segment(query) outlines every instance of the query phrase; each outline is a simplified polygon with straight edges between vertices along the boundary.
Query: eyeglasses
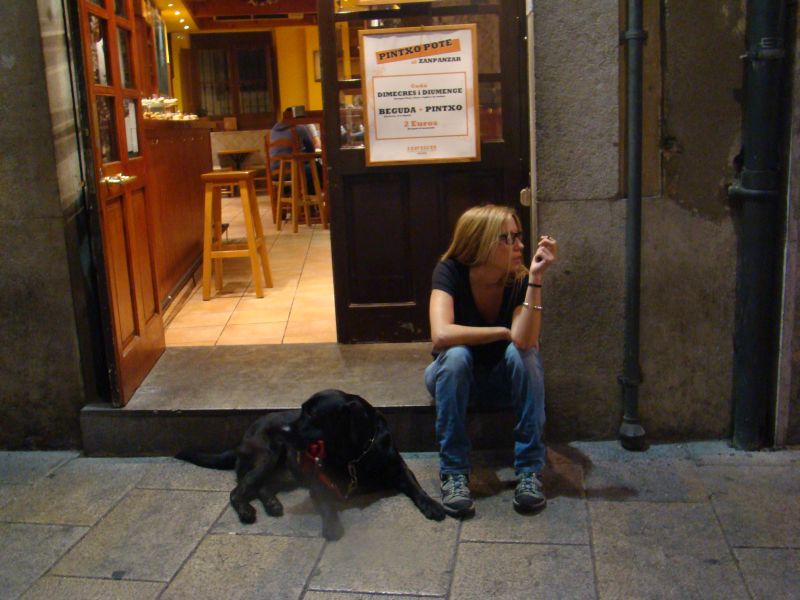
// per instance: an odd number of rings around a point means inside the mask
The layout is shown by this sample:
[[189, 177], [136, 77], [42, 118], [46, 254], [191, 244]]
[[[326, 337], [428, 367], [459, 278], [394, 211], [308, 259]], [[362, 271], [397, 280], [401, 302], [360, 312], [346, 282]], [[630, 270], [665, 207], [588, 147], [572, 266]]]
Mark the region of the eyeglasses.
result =
[[512, 245], [517, 242], [523, 242], [523, 232], [509, 232], [507, 233], [503, 233], [498, 236], [498, 239], [502, 242], [507, 245]]

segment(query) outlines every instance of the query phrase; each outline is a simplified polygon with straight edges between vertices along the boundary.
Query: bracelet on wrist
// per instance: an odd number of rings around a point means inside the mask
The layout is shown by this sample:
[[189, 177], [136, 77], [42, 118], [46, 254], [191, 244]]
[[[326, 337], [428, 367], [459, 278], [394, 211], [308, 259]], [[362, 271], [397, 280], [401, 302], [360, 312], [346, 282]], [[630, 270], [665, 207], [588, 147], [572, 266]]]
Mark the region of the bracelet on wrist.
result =
[[528, 282], [528, 287], [541, 288], [542, 288], [542, 284], [539, 284], [531, 282], [529, 284]]
[[540, 305], [533, 305], [527, 302], [523, 302], [522, 305], [524, 308], [538, 311], [542, 311], [543, 309], [544, 308]]

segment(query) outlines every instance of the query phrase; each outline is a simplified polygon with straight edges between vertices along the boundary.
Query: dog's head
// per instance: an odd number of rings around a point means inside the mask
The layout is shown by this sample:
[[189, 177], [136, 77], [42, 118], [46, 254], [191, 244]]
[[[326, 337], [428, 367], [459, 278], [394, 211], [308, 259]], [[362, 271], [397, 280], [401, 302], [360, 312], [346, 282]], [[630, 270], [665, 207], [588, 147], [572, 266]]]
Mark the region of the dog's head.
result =
[[323, 439], [328, 456], [349, 460], [360, 454], [369, 443], [375, 431], [375, 409], [359, 396], [345, 393], [339, 390], [324, 390], [313, 395], [302, 405], [299, 418], [292, 423], [290, 435], [298, 447], [305, 448], [312, 443]]

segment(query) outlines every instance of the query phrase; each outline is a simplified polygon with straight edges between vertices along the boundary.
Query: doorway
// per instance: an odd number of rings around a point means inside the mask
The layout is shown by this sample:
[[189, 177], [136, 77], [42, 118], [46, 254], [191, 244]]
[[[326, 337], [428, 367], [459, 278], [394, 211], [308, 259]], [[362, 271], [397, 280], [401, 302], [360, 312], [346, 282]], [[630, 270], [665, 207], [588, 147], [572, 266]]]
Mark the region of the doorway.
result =
[[[321, 88], [324, 111], [323, 134], [327, 148], [332, 234], [318, 226], [301, 226], [299, 234], [275, 231], [267, 196], [258, 197], [276, 286], [257, 300], [251, 290], [247, 262], [225, 261], [225, 287], [209, 302], [201, 301], [195, 274], [183, 299], [164, 313], [166, 346], [197, 346], [310, 343], [407, 342], [429, 340], [427, 314], [430, 274], [438, 256], [445, 248], [457, 216], [469, 206], [489, 201], [517, 207], [519, 190], [527, 185], [529, 167], [524, 2], [449, 0], [379, 8], [340, 10], [332, 3], [319, 3], [319, 14], [314, 16], [320, 39], [319, 52], [311, 50], [310, 77]], [[355, 115], [345, 109], [360, 89], [357, 46], [350, 45], [359, 29], [456, 24], [478, 23], [481, 161], [474, 163], [376, 167], [365, 167], [363, 145], [359, 145], [354, 127]], [[117, 0], [82, 0], [86, 13], [102, 13], [128, 27], [130, 19], [112, 16]], [[228, 235], [234, 238], [242, 217], [237, 214], [239, 201], [236, 197], [225, 200], [223, 220], [230, 224]]]

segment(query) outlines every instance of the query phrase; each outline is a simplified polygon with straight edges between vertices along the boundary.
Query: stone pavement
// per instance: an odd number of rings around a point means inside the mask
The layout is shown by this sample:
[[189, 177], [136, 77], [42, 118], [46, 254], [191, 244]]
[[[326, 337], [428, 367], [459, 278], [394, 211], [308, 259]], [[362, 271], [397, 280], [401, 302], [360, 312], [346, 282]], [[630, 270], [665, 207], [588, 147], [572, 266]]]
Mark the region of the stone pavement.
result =
[[[403, 495], [358, 497], [343, 514], [345, 537], [330, 544], [320, 537], [320, 523], [303, 489], [281, 495], [287, 513], [281, 518], [266, 517], [260, 507], [257, 524], [241, 526], [227, 503], [234, 474], [203, 469], [166, 458], [86, 458], [75, 452], [0, 452], [0, 599], [271, 599], [335, 600], [432, 598], [437, 599], [689, 599], [718, 600], [800, 598], [800, 450], [750, 453], [733, 451], [723, 442], [657, 445], [642, 453], [627, 453], [614, 442], [578, 443], [551, 448], [544, 478], [549, 508], [536, 516], [519, 516], [512, 510], [513, 474], [502, 456], [483, 454], [477, 457], [472, 483], [478, 514], [469, 521], [427, 522]], [[427, 490], [438, 493], [435, 454], [408, 454], [407, 460]]]

